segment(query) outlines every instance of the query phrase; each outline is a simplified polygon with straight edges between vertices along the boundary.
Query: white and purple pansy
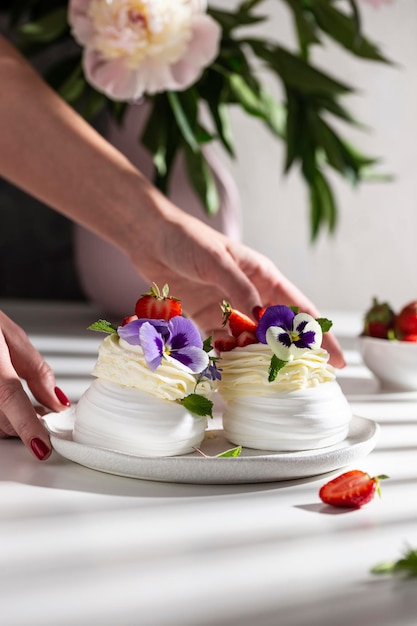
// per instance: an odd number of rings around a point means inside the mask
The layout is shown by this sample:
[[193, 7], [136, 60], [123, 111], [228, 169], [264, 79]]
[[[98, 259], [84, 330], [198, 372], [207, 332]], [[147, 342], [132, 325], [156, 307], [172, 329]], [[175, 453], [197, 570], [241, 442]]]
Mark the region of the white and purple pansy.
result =
[[322, 327], [318, 321], [310, 315], [306, 313], [295, 313], [293, 309], [284, 305], [275, 305], [267, 308], [259, 321], [256, 334], [258, 339], [261, 343], [268, 344], [275, 356], [281, 361], [287, 362], [297, 356], [300, 356], [307, 351], [321, 346], [322, 338], [323, 334]]
[[199, 331], [192, 321], [181, 316], [176, 316], [168, 320], [138, 319], [118, 328], [118, 333], [120, 337], [132, 345], [141, 345], [148, 368], [153, 371], [161, 365], [163, 358], [179, 368], [194, 374], [199, 374], [209, 366], [209, 356], [203, 347], [203, 343]]

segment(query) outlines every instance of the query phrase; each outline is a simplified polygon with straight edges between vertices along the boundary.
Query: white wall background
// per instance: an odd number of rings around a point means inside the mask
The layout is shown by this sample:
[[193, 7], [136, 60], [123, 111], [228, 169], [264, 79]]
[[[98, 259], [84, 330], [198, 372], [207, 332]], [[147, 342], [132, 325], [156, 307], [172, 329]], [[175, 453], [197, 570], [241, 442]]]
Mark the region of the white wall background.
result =
[[[389, 301], [396, 309], [417, 296], [417, 0], [393, 0], [377, 8], [363, 0], [359, 0], [365, 33], [380, 46], [384, 54], [397, 63], [396, 67], [356, 60], [338, 47], [329, 44], [325, 49], [317, 49], [313, 60], [335, 76], [356, 87], [358, 93], [342, 101], [359, 119], [370, 127], [369, 132], [359, 132], [347, 127], [339, 129], [368, 155], [384, 157], [379, 171], [392, 173], [396, 180], [386, 183], [367, 183], [354, 190], [338, 176], [332, 178], [339, 208], [339, 222], [336, 234], [331, 237], [325, 231], [314, 245], [310, 244], [308, 202], [304, 184], [295, 170], [287, 179], [282, 176], [283, 148], [256, 120], [250, 119], [238, 111], [232, 115], [238, 161], [229, 165], [240, 189], [243, 207], [243, 237], [245, 242], [269, 256], [289, 278], [307, 294], [320, 309], [346, 308], [352, 310], [366, 310], [373, 295]], [[275, 37], [287, 45], [292, 45], [293, 29], [289, 11], [283, 2], [272, 0], [265, 5], [271, 18], [261, 31]], [[223, 0], [219, 5], [234, 7], [234, 0]]]

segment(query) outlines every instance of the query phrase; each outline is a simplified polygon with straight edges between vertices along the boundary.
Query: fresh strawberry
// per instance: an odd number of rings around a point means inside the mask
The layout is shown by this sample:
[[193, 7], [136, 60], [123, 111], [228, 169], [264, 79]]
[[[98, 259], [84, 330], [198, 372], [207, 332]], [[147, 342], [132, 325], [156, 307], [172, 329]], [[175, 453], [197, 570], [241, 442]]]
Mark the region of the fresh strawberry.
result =
[[379, 302], [377, 298], [373, 298], [372, 307], [366, 312], [365, 316], [363, 334], [368, 336], [387, 339], [393, 330], [395, 322], [395, 316], [394, 312], [389, 304], [385, 302]]
[[231, 307], [230, 303], [224, 300], [222, 305], [223, 319], [223, 326], [229, 325], [230, 332], [234, 337], [238, 337], [242, 332], [247, 331], [254, 333], [256, 333], [257, 323], [245, 314]]
[[135, 308], [135, 312], [138, 318], [159, 319], [170, 320], [172, 317], [182, 315], [182, 307], [180, 301], [173, 297], [169, 296], [169, 290], [168, 285], [164, 285], [161, 292], [157, 285], [153, 282], [150, 292], [145, 293], [137, 300]]
[[400, 312], [397, 316], [395, 322], [395, 326], [396, 334], [398, 338], [403, 339], [403, 335], [416, 334], [417, 332], [417, 301], [413, 301], [404, 306]]
[[401, 341], [403, 341], [415, 343], [417, 342], [417, 334], [414, 334], [410, 333], [405, 335], [404, 334], [401, 338]]
[[258, 343], [258, 340], [255, 334], [255, 333], [248, 331], [245, 330], [238, 335], [236, 339], [236, 345], [239, 347], [243, 347], [252, 344]]
[[322, 486], [319, 492], [320, 499], [325, 503], [336, 507], [349, 508], [359, 508], [371, 501], [376, 493], [380, 494], [380, 489], [379, 480], [389, 478], [385, 475], [381, 475], [374, 477], [360, 470], [351, 470], [340, 475]]
[[217, 338], [214, 342], [214, 347], [219, 353], [229, 351], [236, 347], [237, 343], [236, 338], [230, 335], [225, 336]]
[[259, 322], [267, 307], [263, 307], [255, 306], [252, 311], [253, 314], [256, 320]]
[[135, 315], [132, 315], [124, 317], [121, 323], [121, 326], [124, 326], [129, 323], [133, 321], [138, 319], [139, 318]]

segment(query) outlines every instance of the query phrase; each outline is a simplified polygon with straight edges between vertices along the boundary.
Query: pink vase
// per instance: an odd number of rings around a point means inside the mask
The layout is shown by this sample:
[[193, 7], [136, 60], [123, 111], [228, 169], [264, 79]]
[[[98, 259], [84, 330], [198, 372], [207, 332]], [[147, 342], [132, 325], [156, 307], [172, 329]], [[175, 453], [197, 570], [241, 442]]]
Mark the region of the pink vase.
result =
[[[150, 286], [148, 282], [138, 274], [127, 256], [114, 246], [77, 224], [74, 231], [75, 261], [80, 282], [86, 297], [105, 313], [119, 318], [131, 313], [140, 294], [148, 290]], [[220, 208], [217, 214], [212, 217], [206, 214], [187, 177], [183, 160], [180, 154], [175, 163], [169, 193], [170, 200], [187, 213], [197, 217], [217, 230], [226, 234], [233, 239], [241, 239], [241, 211], [238, 190], [230, 174], [212, 151], [208, 150], [205, 154], [216, 180], [220, 201]], [[113, 121], [109, 122], [106, 138], [124, 154], [146, 177], [151, 178], [153, 170], [152, 160], [147, 150], [140, 145], [138, 141], [147, 113], [147, 106], [130, 106], [125, 115], [123, 127], [117, 126]]]

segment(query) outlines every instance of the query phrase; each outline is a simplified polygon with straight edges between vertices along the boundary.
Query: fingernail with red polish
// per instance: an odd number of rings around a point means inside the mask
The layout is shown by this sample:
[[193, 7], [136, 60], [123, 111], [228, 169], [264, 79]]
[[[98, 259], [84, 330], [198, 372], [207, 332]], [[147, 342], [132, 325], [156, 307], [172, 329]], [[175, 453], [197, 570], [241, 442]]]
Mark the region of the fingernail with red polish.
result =
[[31, 448], [34, 453], [39, 460], [43, 460], [48, 454], [50, 451], [49, 447], [40, 439], [38, 438], [33, 438], [30, 443]]
[[55, 387], [55, 393], [58, 399], [61, 403], [63, 405], [69, 407], [71, 406], [71, 402], [70, 401], [64, 393], [59, 387]]

